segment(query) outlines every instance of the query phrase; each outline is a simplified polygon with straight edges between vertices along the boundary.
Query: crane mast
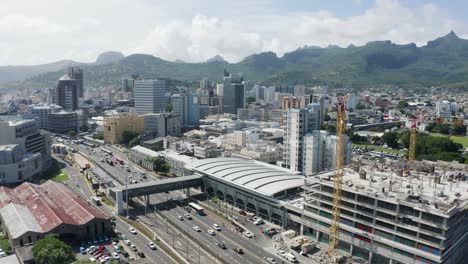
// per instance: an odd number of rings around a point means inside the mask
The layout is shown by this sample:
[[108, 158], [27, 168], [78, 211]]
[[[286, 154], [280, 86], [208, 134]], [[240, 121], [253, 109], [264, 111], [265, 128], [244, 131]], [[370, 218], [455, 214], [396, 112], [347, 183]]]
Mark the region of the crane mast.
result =
[[410, 162], [414, 161], [415, 157], [416, 147], [416, 132], [417, 120], [414, 119], [410, 121], [413, 123], [411, 124], [410, 139], [410, 143], [408, 159]]
[[344, 162], [345, 140], [345, 128], [346, 130], [345, 121], [346, 117], [345, 108], [345, 98], [339, 96], [337, 104], [337, 114], [336, 137], [336, 152], [335, 171], [334, 182], [333, 199], [332, 222], [330, 227], [329, 244], [328, 254], [331, 256], [336, 256], [337, 254], [339, 243], [339, 235], [340, 211], [342, 191], [342, 182]]

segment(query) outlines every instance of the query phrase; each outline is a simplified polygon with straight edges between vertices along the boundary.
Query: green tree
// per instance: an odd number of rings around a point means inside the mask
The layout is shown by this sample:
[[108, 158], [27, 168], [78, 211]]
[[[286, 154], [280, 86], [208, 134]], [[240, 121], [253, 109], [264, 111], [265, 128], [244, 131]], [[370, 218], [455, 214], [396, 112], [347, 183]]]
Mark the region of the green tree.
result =
[[41, 264], [68, 264], [74, 262], [76, 259], [75, 254], [72, 248], [68, 245], [58, 239], [56, 235], [48, 235], [41, 239], [32, 247], [32, 252], [36, 263]]
[[382, 137], [383, 142], [389, 147], [393, 148], [397, 148], [399, 146], [398, 141], [398, 133], [396, 132], [386, 132]]
[[76, 260], [76, 261], [72, 263], [75, 264], [95, 264], [95, 262], [90, 261], [92, 260], [84, 259], [78, 259], [80, 260]]
[[249, 97], [247, 98], [246, 99], [246, 103], [248, 104], [256, 102], [256, 98], [254, 97]]
[[356, 106], [356, 109], [359, 110], [366, 109], [366, 105], [361, 102], [358, 102]]
[[326, 130], [332, 133], [336, 133], [336, 127], [333, 125], [327, 125], [326, 128]]
[[382, 142], [382, 138], [378, 136], [373, 136], [371, 139], [372, 144], [376, 145], [380, 145]]
[[133, 147], [136, 146], [140, 144], [140, 138], [138, 137], [134, 137], [128, 144], [129, 147]]
[[400, 100], [396, 107], [396, 109], [400, 109], [400, 110], [405, 108], [409, 106], [408, 101], [404, 100], [401, 101]]
[[166, 112], [172, 112], [173, 109], [173, 105], [171, 103], [167, 103], [169, 104], [166, 104], [165, 109]]
[[327, 111], [324, 116], [324, 121], [330, 121], [331, 118], [330, 117]]
[[138, 134], [139, 133], [128, 130], [124, 130], [122, 133], [122, 138], [120, 142], [120, 143], [128, 146], [131, 140], [138, 136]]
[[73, 130], [71, 130], [66, 133], [71, 137], [75, 137], [77, 134], [77, 132]]
[[104, 140], [104, 134], [103, 133], [99, 133], [92, 136], [94, 137], [92, 138], [100, 140]]
[[455, 135], [464, 135], [462, 136], [466, 135], [467, 126], [465, 125], [453, 125], [452, 128], [452, 134]]

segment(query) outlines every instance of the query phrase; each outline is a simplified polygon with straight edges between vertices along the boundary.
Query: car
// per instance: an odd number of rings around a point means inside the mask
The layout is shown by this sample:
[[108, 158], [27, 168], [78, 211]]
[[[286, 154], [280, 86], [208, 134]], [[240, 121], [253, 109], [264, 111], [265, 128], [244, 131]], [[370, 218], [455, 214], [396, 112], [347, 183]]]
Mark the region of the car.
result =
[[147, 243], [147, 245], [151, 250], [155, 250], [156, 249], [156, 245], [152, 242], [151, 241]]
[[241, 254], [243, 254], [243, 252], [242, 248], [236, 247], [233, 249], [236, 253]]
[[129, 246], [131, 247], [130, 248], [134, 251], [138, 251], [137, 247], [133, 244]]
[[236, 226], [236, 228], [235, 229], [239, 232], [244, 232], [244, 228], [240, 227], [241, 226]]
[[284, 250], [277, 250], [277, 254], [282, 257], [285, 257], [286, 253]]
[[104, 162], [104, 158], [101, 158], [100, 161], [103, 162]]
[[193, 226], [193, 229], [198, 232], [202, 231], [201, 230], [198, 226]]
[[177, 218], [179, 219], [177, 220], [183, 221], [184, 219], [185, 218], [181, 215], [180, 214]]
[[96, 262], [96, 259], [94, 257], [90, 257], [89, 260], [89, 261], [94, 262]]
[[93, 241], [89, 240], [87, 242], [88, 246], [89, 245], [93, 244]]
[[125, 250], [123, 253], [123, 255], [125, 258], [129, 258], [129, 252], [128, 254]]
[[87, 253], [86, 248], [84, 247], [80, 247], [80, 249], [79, 249], [81, 253], [81, 254], [86, 255]]
[[8, 255], [6, 253], [2, 251], [1, 253], [0, 251], [0, 258], [6, 257]]
[[103, 263], [107, 262], [111, 260], [111, 257], [110, 256], [106, 256], [106, 257], [101, 259], [100, 262]]
[[253, 224], [258, 225], [264, 224], [264, 220], [260, 218], [259, 218], [253, 222]]
[[224, 244], [226, 243], [220, 242], [216, 244], [218, 245], [217, 246], [221, 248], [222, 249], [227, 249], [226, 245]]
[[241, 215], [246, 216], [247, 214], [244, 210], [240, 210], [239, 213]]
[[145, 254], [142, 252], [140, 251], [137, 253], [140, 258], [145, 258]]
[[276, 260], [272, 258], [268, 258], [266, 259], [268, 263], [273, 264], [277, 264]]
[[96, 239], [94, 239], [93, 242], [94, 244], [98, 244], [98, 240]]
[[120, 257], [118, 253], [114, 252], [113, 254], [112, 252], [112, 257], [116, 260], [120, 259]]
[[117, 241], [113, 241], [112, 244], [112, 246], [117, 246], [118, 244], [118, 242]]
[[97, 259], [101, 259], [100, 258], [105, 255], [105, 253], [101, 252], [96, 254], [93, 256]]
[[191, 214], [187, 213], [183, 215], [185, 216], [184, 217], [189, 220], [193, 219], [192, 218]]
[[90, 246], [86, 251], [87, 251], [87, 253], [91, 254], [98, 249], [94, 246]]
[[212, 226], [215, 230], [220, 231], [221, 231], [221, 227], [217, 224], [215, 222]]
[[118, 254], [121, 254], [122, 252], [118, 246], [117, 246], [115, 247], [114, 248], [114, 252]]
[[207, 231], [208, 234], [213, 236], [214, 234], [215, 236], [215, 231], [210, 229], [208, 230]]
[[132, 227], [130, 227], [129, 230], [130, 233], [136, 235], [137, 233], [136, 229]]
[[122, 234], [119, 236], [121, 240], [127, 240], [128, 239], [126, 235]]
[[131, 241], [129, 240], [124, 240], [123, 243], [128, 246], [132, 245], [131, 244]]
[[104, 236], [104, 241], [108, 242], [110, 239], [108, 236]]
[[243, 232], [243, 235], [248, 238], [252, 238], [253, 237], [253, 233], [247, 230]]

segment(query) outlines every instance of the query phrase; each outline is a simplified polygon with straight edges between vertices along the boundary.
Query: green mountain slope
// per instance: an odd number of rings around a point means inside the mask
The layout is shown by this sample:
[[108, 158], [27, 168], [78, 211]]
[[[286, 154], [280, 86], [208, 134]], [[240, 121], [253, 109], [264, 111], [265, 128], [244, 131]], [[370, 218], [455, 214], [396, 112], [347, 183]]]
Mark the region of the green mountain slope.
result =
[[[266, 84], [327, 84], [341, 86], [361, 87], [394, 85], [405, 86], [433, 86], [468, 82], [468, 40], [461, 39], [451, 32], [449, 34], [429, 42], [426, 46], [418, 47], [414, 44], [400, 45], [394, 44], [389, 41], [380, 41], [370, 42], [363, 46], [358, 47], [351, 45], [346, 48], [331, 46], [325, 48], [313, 47], [306, 47], [287, 53], [282, 57], [278, 57], [272, 52], [266, 52], [249, 56], [240, 62], [226, 65], [232, 73], [242, 72], [247, 79]], [[215, 80], [221, 80], [225, 62], [218, 60], [201, 63], [170, 62], [150, 55], [136, 54], [127, 57], [116, 62], [104, 65], [84, 65], [85, 77], [85, 85], [91, 87], [98, 87], [111, 84], [119, 84], [122, 76], [129, 74], [138, 73], [146, 78], [168, 78], [180, 80], [198, 80], [205, 77]], [[24, 81], [20, 85], [24, 87], [52, 87], [64, 71], [58, 71], [38, 75]]]

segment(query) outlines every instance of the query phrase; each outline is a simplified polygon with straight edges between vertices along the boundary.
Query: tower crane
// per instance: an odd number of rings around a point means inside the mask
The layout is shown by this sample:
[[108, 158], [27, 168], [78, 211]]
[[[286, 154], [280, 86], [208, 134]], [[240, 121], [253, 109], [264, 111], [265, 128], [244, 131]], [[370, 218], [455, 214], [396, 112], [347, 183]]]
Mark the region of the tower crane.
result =
[[409, 150], [408, 159], [410, 162], [414, 161], [416, 152], [416, 140], [417, 126], [419, 121], [421, 125], [423, 125], [425, 121], [425, 116], [423, 112], [420, 113], [419, 119], [415, 118], [411, 119], [410, 121], [411, 125], [410, 138], [410, 143]]
[[339, 231], [341, 198], [342, 194], [342, 183], [344, 162], [345, 140], [345, 132], [346, 126], [345, 122], [346, 116], [345, 108], [346, 98], [344, 97], [339, 97], [337, 103], [337, 112], [336, 135], [336, 153], [335, 170], [333, 196], [332, 221], [330, 228], [328, 256], [332, 257], [336, 257], [338, 252], [339, 240]]

